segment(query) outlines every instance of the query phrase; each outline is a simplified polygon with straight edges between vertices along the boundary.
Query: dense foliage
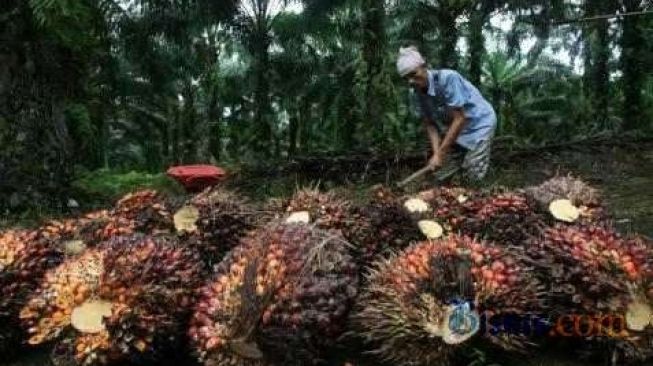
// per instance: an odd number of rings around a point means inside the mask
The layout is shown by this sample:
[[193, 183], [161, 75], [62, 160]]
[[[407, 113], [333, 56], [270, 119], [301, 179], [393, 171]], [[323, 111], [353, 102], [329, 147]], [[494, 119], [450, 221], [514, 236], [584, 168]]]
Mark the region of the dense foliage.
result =
[[0, 7], [0, 210], [20, 210], [37, 202], [58, 206], [70, 196], [71, 183], [82, 174], [100, 169], [137, 170], [159, 173], [174, 163], [215, 162], [222, 164], [280, 160], [289, 157], [360, 150], [364, 153], [424, 149], [427, 140], [409, 110], [406, 85], [395, 75], [394, 64], [397, 48], [408, 43], [419, 46], [433, 67], [454, 67], [479, 86], [499, 113], [499, 136], [511, 143], [554, 143], [608, 132], [617, 135], [630, 131], [650, 131], [653, 114], [653, 19], [650, 2], [637, 0], [478, 1], [458, 0], [339, 0], [335, 1], [241, 0], [220, 1], [198, 0], [5, 0]]

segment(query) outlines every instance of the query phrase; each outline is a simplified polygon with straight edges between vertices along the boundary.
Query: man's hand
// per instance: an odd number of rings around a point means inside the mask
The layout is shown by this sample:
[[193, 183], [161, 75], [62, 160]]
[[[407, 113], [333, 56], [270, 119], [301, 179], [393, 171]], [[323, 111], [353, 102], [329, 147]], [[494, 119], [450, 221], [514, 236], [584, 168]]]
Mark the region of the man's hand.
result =
[[443, 157], [440, 152], [438, 152], [433, 155], [429, 161], [428, 165], [432, 170], [436, 170], [442, 167], [444, 161]]

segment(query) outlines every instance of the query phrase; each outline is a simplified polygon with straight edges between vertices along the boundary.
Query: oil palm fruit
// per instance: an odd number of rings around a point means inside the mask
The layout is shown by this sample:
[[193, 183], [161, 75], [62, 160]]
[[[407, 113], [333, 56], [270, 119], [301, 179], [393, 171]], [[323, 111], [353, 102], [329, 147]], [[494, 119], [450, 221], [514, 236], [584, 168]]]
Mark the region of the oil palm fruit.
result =
[[218, 187], [207, 189], [193, 197], [174, 213], [174, 222], [177, 232], [186, 244], [198, 250], [209, 267], [219, 262], [228, 251], [235, 247], [248, 231], [252, 230], [260, 223], [266, 221], [266, 217], [262, 214], [251, 204], [233, 192]]
[[28, 343], [34, 345], [55, 341], [55, 359], [66, 359], [66, 354], [75, 365], [97, 365], [121, 362], [155, 362], [166, 352], [177, 348], [184, 337], [185, 326], [202, 279], [201, 265], [197, 254], [187, 249], [179, 249], [163, 240], [140, 236], [117, 237], [94, 248], [88, 249], [78, 256], [69, 259], [59, 266], [47, 272], [40, 287], [20, 311], [20, 318], [29, 336]]
[[169, 210], [165, 196], [155, 190], [142, 190], [130, 193], [120, 198], [109, 212], [109, 221], [103, 228], [101, 233], [103, 239], [107, 240], [116, 236], [124, 236], [136, 233], [141, 233], [149, 235], [156, 235], [162, 233], [167, 234], [173, 231], [173, 226], [172, 215]]
[[[576, 222], [576, 221], [595, 224], [608, 225], [609, 218], [602, 201], [602, 195], [599, 190], [591, 186], [584, 181], [571, 175], [557, 176], [545, 181], [539, 185], [527, 187], [524, 191], [529, 196], [538, 203], [540, 210], [549, 214], [559, 221]], [[571, 217], [576, 216], [574, 219], [570, 219], [560, 218], [561, 208], [556, 207], [555, 203], [573, 207], [562, 211], [570, 211], [576, 210], [578, 212]]]
[[612, 325], [597, 323], [584, 331], [571, 334], [577, 340], [583, 340], [582, 347], [592, 349], [614, 349], [621, 353], [620, 362], [643, 360], [653, 356], [653, 328], [651, 322], [653, 318], [653, 302], [648, 292], [651, 275], [652, 261], [651, 250], [641, 237], [624, 238], [614, 231], [601, 226], [582, 224], [569, 225], [560, 223], [552, 227], [546, 228], [541, 235], [533, 238], [528, 251], [524, 253], [535, 268], [533, 273], [547, 283], [549, 313], [557, 317], [578, 314], [590, 316], [600, 316]]
[[473, 240], [469, 237], [452, 234], [446, 238], [417, 243], [375, 264], [368, 275], [367, 284], [363, 289], [351, 318], [354, 332], [360, 336], [372, 353], [382, 360], [394, 365], [448, 365], [468, 346], [484, 344], [510, 350], [523, 350], [528, 344], [527, 335], [500, 333], [487, 328], [482, 332], [483, 314], [524, 313], [541, 310], [543, 295], [540, 284], [530, 273], [530, 268], [525, 267], [508, 249]]
[[63, 260], [64, 255], [61, 249], [44, 240], [38, 240], [38, 232], [33, 230], [10, 230], [0, 234], [0, 350], [6, 358], [23, 337], [18, 320], [18, 313], [28, 297], [38, 286], [41, 279], [47, 270], [56, 266]]
[[356, 265], [344, 240], [337, 231], [326, 231], [303, 224], [274, 222], [251, 233], [216, 266], [215, 278], [203, 289], [192, 319], [189, 333], [193, 348], [200, 361], [206, 365], [308, 365], [321, 358], [325, 349], [332, 345], [344, 328], [349, 306], [356, 295], [358, 274]]

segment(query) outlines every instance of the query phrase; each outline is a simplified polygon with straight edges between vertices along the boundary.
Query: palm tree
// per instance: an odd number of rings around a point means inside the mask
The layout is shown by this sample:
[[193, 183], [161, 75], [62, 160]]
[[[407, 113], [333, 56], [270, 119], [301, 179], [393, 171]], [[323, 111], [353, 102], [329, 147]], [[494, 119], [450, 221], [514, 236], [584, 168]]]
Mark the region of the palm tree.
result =
[[[288, 0], [241, 0], [235, 20], [237, 33], [252, 56], [252, 64], [254, 83], [254, 110], [252, 142], [252, 147], [257, 151], [269, 154], [271, 145], [275, 147], [273, 137], [273, 117], [271, 112], [270, 93], [270, 47], [273, 41], [272, 29], [278, 16], [288, 4]], [[276, 155], [280, 154], [277, 149]]]
[[[645, 126], [642, 102], [642, 94], [644, 78], [644, 54], [642, 45], [645, 44], [644, 33], [642, 28], [643, 22], [641, 17], [637, 16], [627, 16], [622, 19], [622, 25], [623, 29], [620, 42], [621, 48], [621, 55], [620, 64], [623, 75], [622, 82], [624, 95], [623, 114], [623, 128], [627, 130], [632, 130]], [[620, 10], [626, 13], [644, 10], [644, 5], [651, 6], [648, 2], [643, 2], [639, 0], [620, 0]]]
[[564, 84], [566, 79], [570, 77], [572, 70], [551, 60], [542, 60], [540, 64], [533, 66], [526, 63], [512, 60], [502, 53], [493, 53], [488, 55], [483, 70], [483, 86], [490, 96], [493, 105], [498, 115], [498, 134], [505, 135], [527, 134], [532, 131], [532, 127], [539, 123], [555, 123], [562, 120], [561, 115], [561, 105], [568, 96], [556, 90], [561, 90], [560, 85], [555, 88], [548, 87], [552, 80], [556, 80]]

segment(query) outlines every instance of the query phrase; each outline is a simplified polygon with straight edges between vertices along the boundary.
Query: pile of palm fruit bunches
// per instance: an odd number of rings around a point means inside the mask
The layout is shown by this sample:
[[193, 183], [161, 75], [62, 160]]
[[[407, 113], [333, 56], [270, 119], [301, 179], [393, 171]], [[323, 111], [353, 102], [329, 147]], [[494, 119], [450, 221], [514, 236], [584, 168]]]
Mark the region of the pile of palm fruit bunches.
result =
[[57, 221], [49, 221], [36, 228], [7, 230], [0, 234], [0, 352], [7, 357], [11, 351], [32, 347], [49, 350], [54, 365], [161, 364], [181, 355], [199, 364], [244, 366], [332, 364], [328, 357], [352, 344], [374, 364], [401, 365], [453, 365], [469, 356], [469, 349], [485, 349], [519, 355], [548, 347], [570, 347], [589, 357], [608, 357], [619, 365], [653, 359], [653, 260], [651, 240], [643, 235], [618, 233], [598, 191], [574, 176], [556, 176], [538, 185], [518, 189], [496, 188], [480, 190], [441, 186], [414, 194], [401, 193], [380, 185], [370, 189], [367, 199], [352, 201], [333, 191], [304, 188], [289, 197], [258, 204], [220, 186], [181, 199], [150, 190], [137, 191], [121, 198], [111, 208]]

